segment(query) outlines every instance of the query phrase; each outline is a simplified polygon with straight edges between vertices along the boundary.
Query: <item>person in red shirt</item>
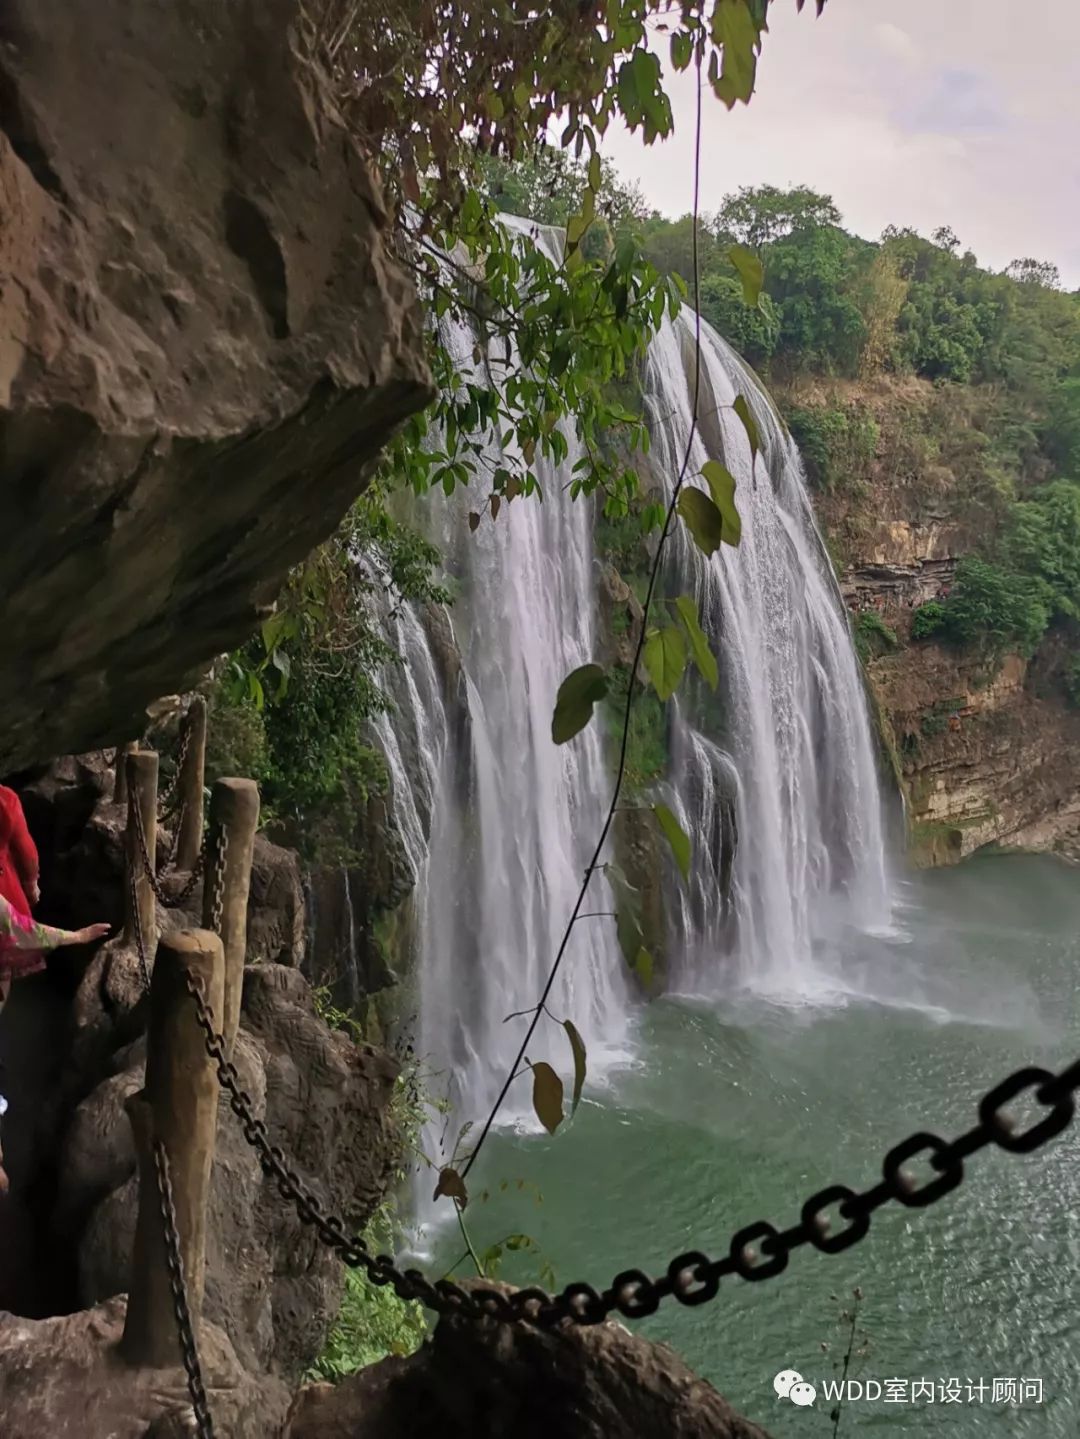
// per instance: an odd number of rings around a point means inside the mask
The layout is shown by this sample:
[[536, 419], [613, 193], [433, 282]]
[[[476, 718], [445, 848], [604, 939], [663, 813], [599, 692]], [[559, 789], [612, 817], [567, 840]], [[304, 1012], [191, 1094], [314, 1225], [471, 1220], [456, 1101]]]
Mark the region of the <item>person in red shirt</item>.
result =
[[36, 847], [27, 827], [21, 802], [15, 791], [0, 784], [0, 894], [17, 910], [28, 913], [39, 900], [39, 860]]
[[[42, 965], [42, 952], [62, 947], [95, 943], [110, 932], [108, 923], [94, 923], [74, 932], [38, 924], [29, 914], [16, 908], [4, 896], [0, 896], [0, 993], [5, 999], [10, 978], [28, 972], [27, 959], [38, 961], [35, 967]], [[0, 1147], [0, 1196], [8, 1191], [8, 1178], [3, 1165], [3, 1153]], [[0, 1117], [7, 1111], [7, 1101], [0, 1093]]]

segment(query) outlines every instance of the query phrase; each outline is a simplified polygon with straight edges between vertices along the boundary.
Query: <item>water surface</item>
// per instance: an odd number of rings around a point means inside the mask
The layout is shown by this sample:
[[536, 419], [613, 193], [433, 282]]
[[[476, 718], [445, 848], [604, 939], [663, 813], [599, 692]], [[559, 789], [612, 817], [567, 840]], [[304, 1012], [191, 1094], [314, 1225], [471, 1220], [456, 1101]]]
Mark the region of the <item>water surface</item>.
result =
[[[718, 1000], [670, 999], [649, 1007], [637, 1035], [637, 1061], [584, 1100], [575, 1120], [555, 1137], [502, 1133], [492, 1139], [471, 1187], [492, 1192], [468, 1210], [474, 1241], [480, 1250], [509, 1231], [526, 1230], [540, 1243], [561, 1284], [580, 1277], [602, 1287], [624, 1267], [662, 1273], [670, 1257], [693, 1247], [722, 1254], [733, 1231], [755, 1220], [792, 1223], [804, 1198], [833, 1181], [862, 1188], [875, 1180], [885, 1150], [919, 1128], [951, 1137], [969, 1125], [980, 1094], [1024, 1062], [1059, 1067], [1080, 1053], [1080, 872], [1045, 858], [993, 857], [914, 878], [902, 887], [895, 931], [822, 953], [799, 991], [765, 997], [746, 990]], [[845, 1408], [840, 1433], [1076, 1436], [1080, 1356], [1080, 1229], [1075, 1218], [1080, 1177], [1080, 1136], [1072, 1129], [1033, 1156], [985, 1152], [970, 1160], [964, 1185], [929, 1210], [880, 1210], [865, 1241], [837, 1257], [800, 1250], [781, 1277], [755, 1286], [732, 1278], [713, 1303], [692, 1311], [668, 1302], [639, 1328], [652, 1339], [669, 1341], [739, 1409], [780, 1438], [832, 1433], [827, 1402], [802, 1410], [776, 1399], [771, 1382], [778, 1369], [795, 1368], [814, 1383], [830, 1378], [841, 1339], [837, 1316], [855, 1285], [865, 1292], [859, 1321], [872, 1343], [859, 1377], [962, 1381], [961, 1403], [858, 1403]], [[1042, 1378], [1045, 1401], [1019, 1407], [967, 1399], [966, 1383], [997, 1378]], [[447, 1233], [438, 1257], [450, 1264], [461, 1246]], [[513, 1255], [505, 1277], [536, 1277]], [[516, 1186], [519, 1178], [540, 1188], [542, 1204]]]

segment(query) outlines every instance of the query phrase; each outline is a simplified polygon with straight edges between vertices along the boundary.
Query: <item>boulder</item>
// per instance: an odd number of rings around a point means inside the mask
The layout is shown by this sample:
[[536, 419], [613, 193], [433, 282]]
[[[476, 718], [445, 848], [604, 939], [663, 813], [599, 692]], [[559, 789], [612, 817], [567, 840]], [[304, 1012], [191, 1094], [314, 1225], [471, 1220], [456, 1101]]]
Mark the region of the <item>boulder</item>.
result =
[[[126, 1365], [118, 1351], [127, 1303], [120, 1297], [86, 1311], [36, 1322], [0, 1312], [0, 1404], [4, 1439], [171, 1439], [193, 1433], [186, 1379], [183, 1369], [133, 1369]], [[211, 1323], [202, 1324], [198, 1341], [201, 1367], [217, 1434], [226, 1439], [265, 1439], [278, 1431], [288, 1403], [288, 1390], [272, 1378], [251, 1375], [242, 1368], [226, 1335]]]
[[299, 0], [192, 0], [181, 6], [126, 0], [5, 0], [0, 17], [0, 532], [20, 536], [0, 575], [0, 677], [7, 681], [0, 772], [137, 735], [153, 698], [189, 689], [208, 662], [246, 637], [268, 611], [287, 571], [335, 528], [396, 426], [431, 396], [416, 297], [390, 250], [390, 220], [371, 172], [311, 68], [299, 63], [292, 42]]
[[[262, 964], [246, 970], [241, 1026], [233, 1058], [256, 1117], [266, 1122], [270, 1138], [326, 1205], [359, 1229], [367, 1221], [387, 1190], [398, 1156], [398, 1139], [390, 1108], [398, 1068], [387, 1055], [328, 1029], [313, 1011], [310, 987], [296, 968]], [[266, 1178], [224, 1096], [221, 1102], [209, 1207], [205, 1313], [225, 1331], [244, 1365], [297, 1380], [321, 1350], [340, 1303], [344, 1269]], [[142, 1085], [143, 1045], [128, 1050], [129, 1068], [104, 1080], [76, 1111], [63, 1143], [58, 1221], [68, 1231], [77, 1226], [80, 1301], [92, 1305], [127, 1290], [138, 1199], [130, 1125], [120, 1097]]]
[[480, 1436], [513, 1435], [516, 1439], [678, 1439], [769, 1439], [764, 1430], [738, 1415], [712, 1386], [694, 1375], [670, 1348], [646, 1340], [611, 1322], [586, 1328], [564, 1324], [547, 1331], [531, 1326], [442, 1319], [431, 1340], [410, 1358], [389, 1358], [334, 1385], [308, 1385], [295, 1397], [285, 1429], [285, 1439], [476, 1439]]

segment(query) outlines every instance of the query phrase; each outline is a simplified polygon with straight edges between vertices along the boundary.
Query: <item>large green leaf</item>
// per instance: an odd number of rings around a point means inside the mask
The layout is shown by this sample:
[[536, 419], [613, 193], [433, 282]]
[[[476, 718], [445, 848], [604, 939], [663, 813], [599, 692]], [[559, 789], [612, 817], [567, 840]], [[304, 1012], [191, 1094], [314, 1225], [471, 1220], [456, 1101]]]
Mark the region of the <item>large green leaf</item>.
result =
[[653, 812], [668, 842], [684, 880], [688, 880], [692, 855], [690, 838], [682, 828], [673, 812], [667, 807], [661, 804], [653, 805]]
[[759, 27], [748, 0], [716, 0], [712, 17], [712, 37], [715, 43], [723, 46], [723, 61], [720, 76], [712, 81], [713, 92], [730, 109], [737, 100], [748, 102], [753, 92], [756, 73], [756, 53], [759, 37]]
[[741, 518], [735, 503], [736, 479], [719, 461], [709, 460], [702, 467], [702, 475], [708, 483], [713, 500], [721, 514], [723, 522], [723, 541], [736, 547], [741, 541]]
[[711, 556], [720, 546], [723, 536], [723, 516], [713, 501], [701, 490], [693, 486], [687, 486], [681, 491], [677, 503], [677, 508], [699, 548], [707, 556]]
[[531, 1066], [533, 1074], [533, 1106], [538, 1118], [549, 1133], [554, 1134], [563, 1120], [563, 1085], [561, 1079], [548, 1063], [541, 1062]]
[[764, 269], [760, 258], [755, 252], [742, 245], [734, 245], [728, 249], [727, 254], [729, 259], [739, 273], [742, 282], [744, 301], [747, 306], [754, 308], [758, 306], [764, 279]]
[[696, 603], [691, 596], [679, 596], [675, 603], [681, 620], [689, 638], [692, 656], [696, 666], [708, 685], [715, 691], [718, 684], [718, 668], [717, 661], [708, 644], [707, 639], [699, 624]]
[[608, 681], [604, 670], [596, 664], [588, 664], [577, 669], [565, 678], [559, 689], [552, 721], [552, 738], [556, 744], [562, 744], [574, 737], [591, 719], [594, 705], [606, 696]]
[[741, 394], [735, 399], [733, 407], [741, 421], [747, 434], [753, 459], [757, 457], [760, 447], [760, 442], [758, 428], [752, 412], [746, 398]]
[[646, 669], [660, 699], [666, 701], [674, 692], [684, 672], [686, 660], [686, 648], [681, 631], [672, 626], [666, 626], [650, 633], [646, 640], [643, 657]]
[[579, 1103], [586, 1076], [586, 1048], [579, 1032], [570, 1020], [564, 1020], [563, 1026], [567, 1034], [572, 1050], [574, 1066], [574, 1082], [571, 1113], [575, 1113]]

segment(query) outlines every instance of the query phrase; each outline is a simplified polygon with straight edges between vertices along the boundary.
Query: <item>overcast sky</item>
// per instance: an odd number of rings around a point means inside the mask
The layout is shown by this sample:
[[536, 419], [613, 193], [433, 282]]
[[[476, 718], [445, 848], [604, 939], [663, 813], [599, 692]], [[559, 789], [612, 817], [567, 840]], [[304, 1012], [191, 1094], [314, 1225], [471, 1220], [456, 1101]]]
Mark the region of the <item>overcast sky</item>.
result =
[[[926, 234], [948, 223], [984, 265], [999, 270], [1015, 257], [1030, 256], [1056, 262], [1069, 289], [1080, 285], [1080, 0], [829, 0], [823, 16], [815, 20], [812, 2], [797, 16], [794, 0], [775, 0], [751, 104], [729, 112], [706, 90], [703, 123], [702, 210], [714, 210], [725, 193], [747, 184], [808, 185], [833, 196], [849, 228], [872, 239], [889, 223], [912, 226]], [[678, 216], [691, 208], [694, 79], [688, 74], [668, 79], [677, 123], [674, 138], [648, 149], [624, 131], [611, 131], [604, 150], [626, 177], [638, 180], [651, 204], [664, 213]]]

